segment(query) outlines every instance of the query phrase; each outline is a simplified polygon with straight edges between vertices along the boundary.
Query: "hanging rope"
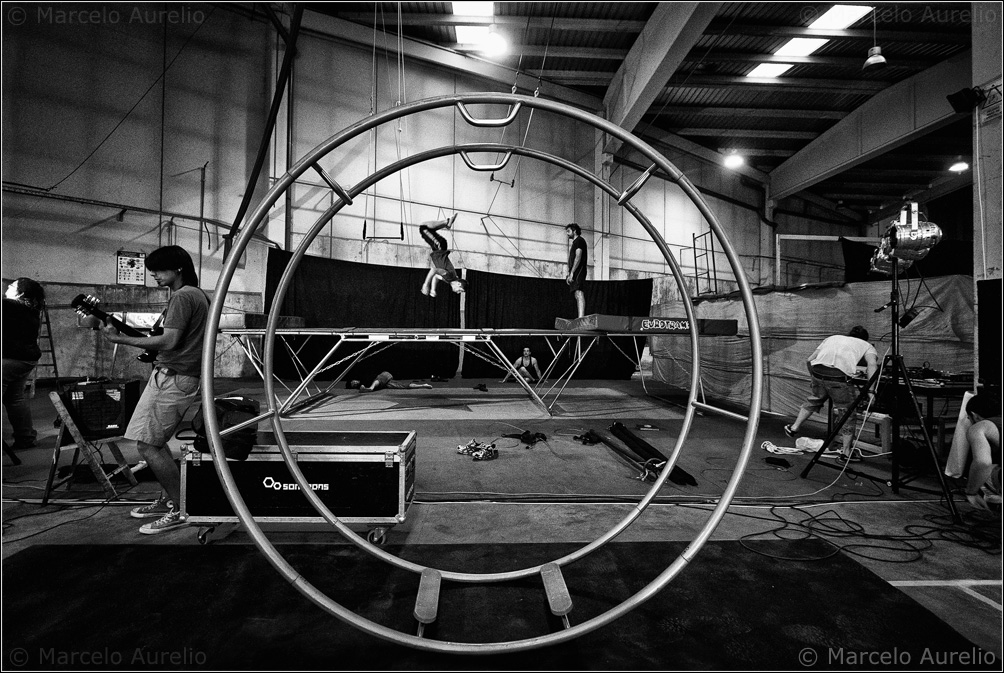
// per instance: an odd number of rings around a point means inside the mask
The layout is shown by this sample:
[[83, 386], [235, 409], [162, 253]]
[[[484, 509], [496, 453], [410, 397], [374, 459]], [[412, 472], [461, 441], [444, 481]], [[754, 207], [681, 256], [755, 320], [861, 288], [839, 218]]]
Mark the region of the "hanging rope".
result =
[[[388, 82], [392, 79], [390, 57], [388, 52], [386, 19], [381, 6], [374, 7], [372, 53], [371, 58], [371, 102], [370, 115], [376, 114], [378, 108], [377, 63], [377, 55], [378, 27], [382, 27], [384, 58]], [[394, 105], [399, 106], [406, 103], [406, 84], [402, 4], [397, 3], [396, 73], [397, 93]], [[411, 210], [411, 170], [407, 168], [398, 172], [399, 190], [400, 223], [399, 240], [405, 240], [405, 222], [414, 220]], [[371, 195], [373, 202], [373, 221], [375, 234], [377, 218], [377, 204], [376, 185], [374, 185], [372, 194], [367, 190], [364, 211], [363, 238], [367, 242], [377, 236], [367, 236], [367, 219], [369, 215], [369, 204]], [[371, 175], [377, 159], [377, 128], [369, 130], [372, 152], [367, 155], [367, 171]], [[398, 119], [395, 135], [395, 149], [398, 162], [403, 158], [401, 135], [405, 130], [403, 121]], [[403, 172], [407, 172], [407, 185]]]
[[[374, 6], [371, 71], [370, 117], [376, 113], [377, 88], [377, 45], [378, 5]], [[372, 175], [376, 157], [376, 129], [372, 129], [368, 132], [369, 140], [369, 147], [367, 151], [367, 175]], [[362, 235], [363, 240], [368, 244], [367, 229], [367, 222], [371, 197], [370, 190], [365, 191], [364, 216]], [[370, 189], [374, 190], [373, 203], [373, 211], [374, 229], [376, 222], [376, 215], [375, 184]]]
[[[406, 102], [406, 98], [403, 23], [402, 2], [397, 2], [398, 34], [397, 44], [398, 88], [398, 94], [397, 105], [400, 106]], [[404, 220], [412, 221], [410, 210], [406, 214], [406, 192], [408, 208], [410, 209], [411, 199], [410, 179], [411, 175], [410, 169], [407, 168], [398, 172], [399, 183], [401, 215], [400, 234], [401, 241], [405, 239]], [[399, 118], [397, 122], [397, 131], [395, 138], [396, 153], [398, 161], [402, 160], [401, 135], [404, 131], [404, 120]], [[408, 183], [406, 191], [404, 175], [407, 171]]]
[[[488, 219], [513, 247], [516, 251], [515, 257], [531, 269], [540, 277], [545, 277], [544, 273], [534, 265], [529, 262], [518, 246], [498, 225], [491, 217], [492, 210], [499, 194], [503, 184], [514, 186], [519, 170], [523, 156], [518, 155], [514, 169], [512, 183], [500, 181], [481, 221], [486, 232], [491, 240], [492, 236], [485, 225], [485, 220]], [[553, 12], [546, 39], [544, 55], [538, 72], [537, 83], [533, 94], [535, 98], [539, 96], [542, 76], [548, 55], [550, 42], [556, 17], [556, 8]], [[511, 93], [516, 94], [518, 78], [522, 71], [522, 61], [525, 53], [522, 48], [526, 43], [531, 17], [528, 16], [524, 31], [523, 42]], [[521, 147], [525, 147], [532, 124], [535, 109], [531, 108], [524, 134], [521, 143]], [[502, 145], [508, 127], [504, 127], [499, 141]], [[494, 181], [494, 172], [489, 179]], [[497, 155], [496, 160], [500, 159]]]

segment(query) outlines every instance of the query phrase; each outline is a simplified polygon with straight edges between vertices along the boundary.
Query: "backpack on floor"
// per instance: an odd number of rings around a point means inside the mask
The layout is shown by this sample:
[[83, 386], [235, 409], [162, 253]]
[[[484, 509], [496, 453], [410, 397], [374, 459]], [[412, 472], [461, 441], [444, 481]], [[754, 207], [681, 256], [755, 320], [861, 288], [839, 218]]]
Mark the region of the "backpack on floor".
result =
[[[235, 426], [258, 415], [260, 410], [259, 401], [234, 395], [233, 397], [219, 397], [214, 400], [217, 419], [220, 430]], [[256, 442], [257, 432], [257, 425], [252, 425], [238, 431], [222, 436], [224, 454], [228, 459], [246, 460]], [[193, 445], [196, 450], [207, 454], [211, 451], [206, 432], [202, 406], [192, 420], [192, 428], [195, 433]]]

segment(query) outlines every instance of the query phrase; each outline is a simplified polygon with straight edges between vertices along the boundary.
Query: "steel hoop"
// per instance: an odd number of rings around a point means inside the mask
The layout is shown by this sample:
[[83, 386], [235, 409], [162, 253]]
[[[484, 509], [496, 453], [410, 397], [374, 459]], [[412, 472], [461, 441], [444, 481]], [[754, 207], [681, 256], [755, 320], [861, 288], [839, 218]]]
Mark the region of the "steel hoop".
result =
[[[419, 649], [443, 652], [483, 654], [526, 650], [574, 639], [619, 617], [656, 594], [685, 567], [717, 528], [735, 494], [752, 450], [761, 404], [762, 366], [760, 333], [751, 291], [738, 258], [717, 220], [697, 190], [679, 170], [647, 144], [610, 122], [562, 103], [508, 94], [482, 93], [440, 97], [403, 105], [372, 116], [333, 136], [310, 152], [276, 182], [249, 218], [222, 270], [210, 309], [206, 339], [203, 353], [202, 386], [204, 414], [215, 466], [231, 504], [255, 544], [272, 565], [303, 594], [324, 610], [344, 621], [377, 637]], [[690, 544], [662, 573], [635, 595], [601, 615], [557, 633], [504, 643], [453, 643], [428, 640], [389, 629], [352, 613], [312, 586], [277, 552], [255, 521], [242, 498], [223, 455], [219, 428], [214, 411], [213, 352], [224, 300], [241, 256], [272, 205], [305, 170], [348, 139], [388, 121], [429, 110], [459, 104], [513, 104], [517, 103], [567, 116], [592, 126], [631, 145], [671, 177], [697, 207], [720, 242], [739, 285], [749, 329], [752, 353], [752, 385], [749, 415], [742, 447], [735, 468], [722, 496], [705, 525]], [[696, 326], [689, 302], [685, 302], [691, 322], [691, 339], [695, 362], [685, 424], [693, 417], [699, 366]], [[278, 306], [274, 305], [268, 321], [265, 364], [268, 371], [272, 371], [272, 351], [278, 320]], [[660, 248], [672, 268], [675, 263], [662, 240]], [[673, 453], [673, 461], [680, 451], [685, 435], [681, 434]], [[658, 246], [662, 239], [649, 223], [648, 229]], [[283, 431], [275, 413], [272, 421], [278, 435]], [[662, 485], [670, 470], [665, 470], [653, 488]], [[284, 458], [293, 470], [287, 444], [284, 448]], [[343, 524], [333, 517], [332, 523], [344, 533]], [[303, 492], [311, 502], [312, 491], [308, 488]], [[268, 375], [265, 387], [273, 385]]]

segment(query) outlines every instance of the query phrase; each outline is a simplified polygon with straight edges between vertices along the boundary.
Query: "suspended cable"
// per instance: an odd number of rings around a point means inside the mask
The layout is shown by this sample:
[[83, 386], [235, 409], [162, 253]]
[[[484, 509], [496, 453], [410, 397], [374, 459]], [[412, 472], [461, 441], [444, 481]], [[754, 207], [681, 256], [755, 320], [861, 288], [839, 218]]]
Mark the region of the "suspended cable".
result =
[[195, 30], [190, 34], [176, 54], [157, 77], [122, 118], [84, 159], [71, 171], [64, 177], [44, 191], [50, 191], [54, 190], [79, 170], [108, 140], [129, 117], [136, 108], [162, 79], [166, 76], [167, 72], [184, 51], [190, 42], [207, 22], [215, 10], [214, 6], [206, 16], [206, 20], [198, 24]]
[[[503, 184], [515, 185], [515, 181], [519, 174], [519, 170], [523, 156], [518, 155], [514, 169], [512, 183], [500, 181], [482, 219], [483, 227], [485, 218], [491, 219], [492, 223], [514, 247], [516, 251], [517, 258], [528, 266], [540, 277], [544, 277], [543, 273], [527, 260], [519, 248], [502, 230], [491, 218], [492, 209]], [[543, 71], [547, 59], [551, 37], [556, 17], [556, 10], [552, 14], [552, 18], [546, 38], [545, 50], [537, 80], [537, 85], [533, 94], [536, 98], [539, 94]], [[531, 109], [520, 146], [525, 147], [532, 124], [535, 109]], [[518, 78], [520, 74], [524, 52], [522, 48], [511, 93], [516, 94]], [[531, 19], [528, 15], [524, 32], [523, 45], [525, 46]], [[504, 141], [507, 126], [503, 128], [499, 143]], [[494, 181], [494, 172], [489, 179]]]
[[[696, 72], [715, 46], [722, 42], [728, 34], [728, 30], [736, 19], [739, 14], [733, 14], [725, 28], [721, 30], [717, 39], [713, 39], [712, 41], [696, 64], [688, 71], [683, 81], [675, 86], [682, 87], [686, 85], [692, 75]], [[635, 135], [642, 137], [652, 125], [656, 119], [658, 119], [669, 103], [669, 98], [667, 95], [658, 112], [654, 115], [650, 115], [650, 119], [644, 128]]]

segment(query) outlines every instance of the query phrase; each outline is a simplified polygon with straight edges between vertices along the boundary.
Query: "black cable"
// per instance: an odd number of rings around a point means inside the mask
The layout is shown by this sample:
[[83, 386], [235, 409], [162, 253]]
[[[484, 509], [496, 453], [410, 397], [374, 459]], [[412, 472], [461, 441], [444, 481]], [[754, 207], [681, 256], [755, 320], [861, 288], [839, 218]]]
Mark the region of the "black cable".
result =
[[[14, 539], [3, 539], [4, 544], [8, 544], [25, 540], [50, 531], [67, 524], [82, 521], [90, 518], [94, 516], [107, 506], [108, 500], [99, 505], [88, 505], [84, 507], [98, 507], [94, 511], [86, 516], [64, 521], [36, 532]], [[4, 522], [4, 530], [8, 529], [10, 522], [15, 520], [32, 516], [37, 516], [45, 514], [53, 514], [56, 512], [41, 512], [32, 514], [24, 515], [5, 521]]]
[[103, 145], [129, 117], [150, 92], [166, 75], [171, 66], [184, 51], [188, 44], [208, 21], [215, 10], [214, 6], [209, 12], [205, 21], [201, 22], [186, 40], [170, 63], [166, 65], [162, 72], [116, 125], [80, 163], [62, 179], [43, 191], [49, 192], [54, 190], [82, 167]]

